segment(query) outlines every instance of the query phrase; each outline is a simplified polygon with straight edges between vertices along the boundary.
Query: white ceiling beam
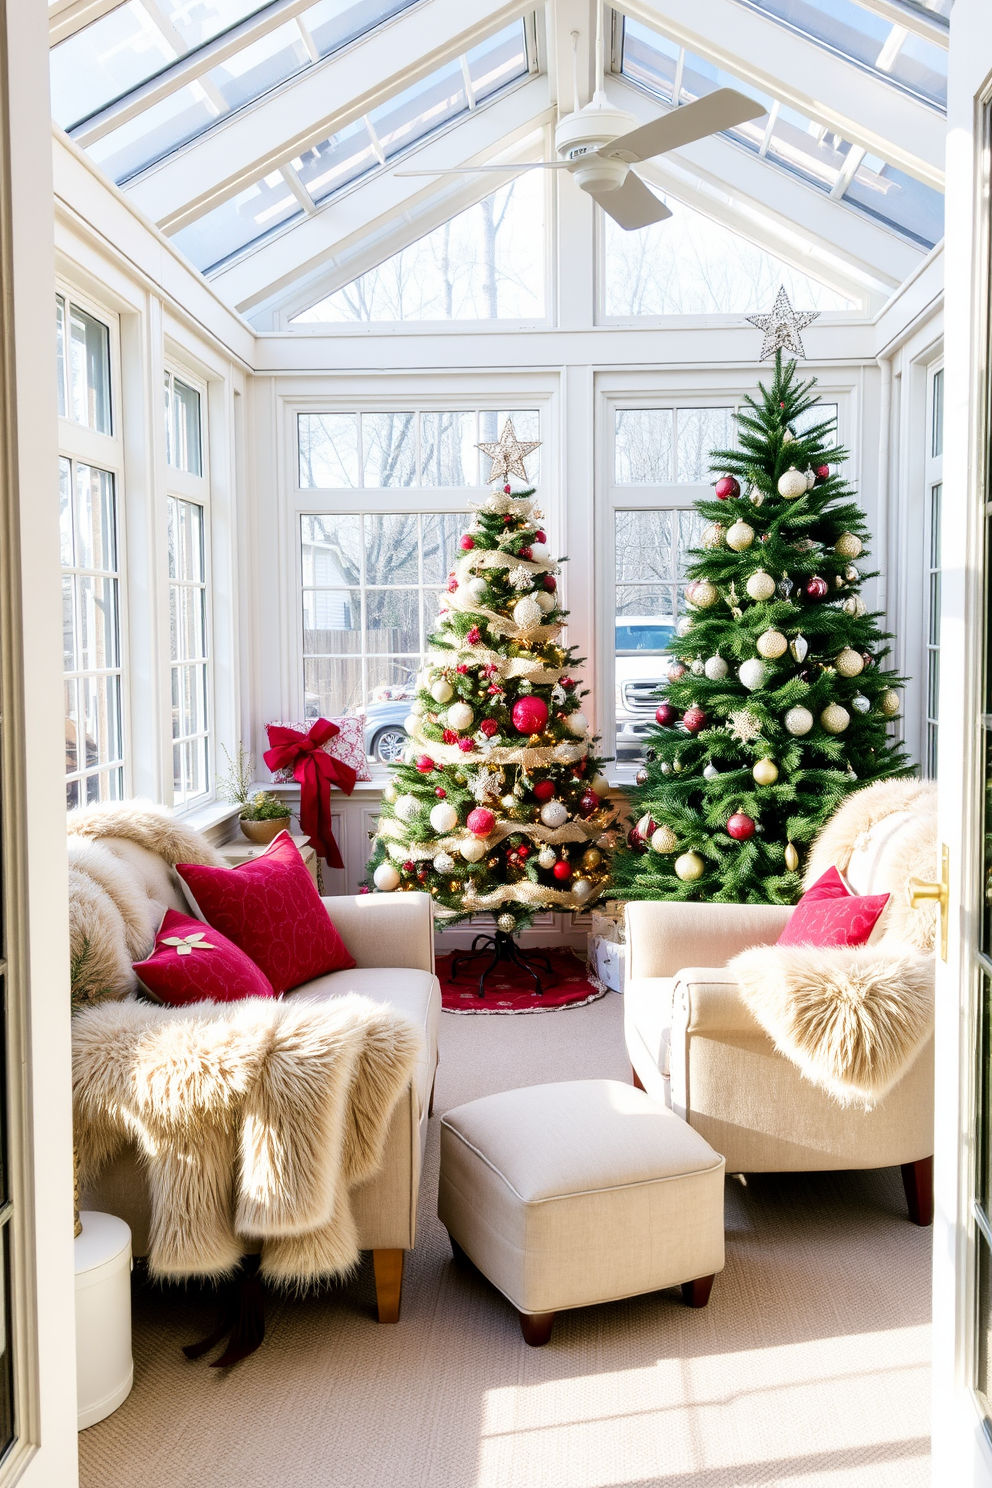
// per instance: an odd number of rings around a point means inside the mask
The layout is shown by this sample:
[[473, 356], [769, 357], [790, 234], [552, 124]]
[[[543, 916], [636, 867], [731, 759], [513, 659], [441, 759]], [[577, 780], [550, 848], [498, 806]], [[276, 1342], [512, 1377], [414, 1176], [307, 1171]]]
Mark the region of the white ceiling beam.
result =
[[[131, 198], [166, 232], [176, 231], [419, 80], [533, 7], [533, 0], [514, 0], [500, 4], [490, 0], [425, 0], [347, 48], [304, 72], [299, 78], [217, 125], [125, 187]], [[436, 46], [424, 52], [425, 39], [438, 38]]]
[[[494, 173], [467, 183], [456, 178], [424, 180], [399, 177], [387, 166], [355, 185], [310, 218], [296, 223], [211, 278], [211, 285], [227, 303], [251, 310], [291, 287], [300, 301], [299, 282], [321, 276], [321, 284], [294, 307], [300, 309], [372, 266], [369, 257], [379, 262], [471, 203], [470, 191], [480, 199], [511, 179], [510, 173]], [[554, 118], [547, 76], [539, 74], [498, 100], [469, 114], [402, 158], [402, 168], [428, 169], [483, 163], [528, 138]], [[376, 247], [360, 261], [351, 249], [369, 239]]]
[[949, 47], [949, 24], [948, 19], [934, 12], [923, 11], [907, 0], [856, 0], [859, 4], [888, 20], [945, 49]]
[[49, 45], [54, 46], [121, 5], [125, 0], [57, 0], [57, 3], [50, 5], [48, 14], [49, 28]]
[[938, 190], [943, 190], [946, 123], [941, 113], [818, 45], [735, 0], [695, 0], [690, 9], [683, 0], [624, 0], [623, 11], [759, 89]]

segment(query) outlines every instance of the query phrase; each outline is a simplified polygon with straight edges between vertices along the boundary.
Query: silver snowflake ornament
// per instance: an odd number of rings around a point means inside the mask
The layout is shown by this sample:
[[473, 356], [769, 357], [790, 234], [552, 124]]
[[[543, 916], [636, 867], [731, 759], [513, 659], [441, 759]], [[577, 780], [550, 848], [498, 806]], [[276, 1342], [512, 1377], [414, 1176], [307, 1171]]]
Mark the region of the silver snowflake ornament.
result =
[[800, 332], [818, 318], [819, 312], [798, 312], [793, 309], [783, 284], [779, 290], [772, 312], [767, 316], [756, 315], [746, 316], [746, 320], [764, 333], [764, 339], [759, 356], [759, 360], [765, 360], [779, 350], [785, 350], [801, 358], [806, 358]]
[[729, 714], [729, 731], [740, 743], [745, 744], [757, 737], [761, 732], [761, 724], [757, 717], [747, 710], [739, 710]]

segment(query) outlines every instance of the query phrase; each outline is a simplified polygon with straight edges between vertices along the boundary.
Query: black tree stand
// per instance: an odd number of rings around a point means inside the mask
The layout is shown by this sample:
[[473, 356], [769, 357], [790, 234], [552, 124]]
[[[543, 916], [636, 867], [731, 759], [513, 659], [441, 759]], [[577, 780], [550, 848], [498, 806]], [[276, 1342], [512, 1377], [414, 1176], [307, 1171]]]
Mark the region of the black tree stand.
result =
[[460, 968], [463, 964], [487, 955], [491, 958], [479, 976], [477, 994], [480, 999], [484, 998], [484, 984], [487, 977], [503, 960], [518, 966], [535, 980], [537, 995], [543, 996], [544, 992], [539, 976], [531, 963], [535, 962], [552, 978], [554, 974], [553, 968], [545, 956], [535, 952], [524, 952], [517, 944], [512, 933], [503, 932], [497, 929], [493, 935], [480, 935], [475, 937], [470, 950], [453, 957], [450, 975], [452, 982], [460, 975]]

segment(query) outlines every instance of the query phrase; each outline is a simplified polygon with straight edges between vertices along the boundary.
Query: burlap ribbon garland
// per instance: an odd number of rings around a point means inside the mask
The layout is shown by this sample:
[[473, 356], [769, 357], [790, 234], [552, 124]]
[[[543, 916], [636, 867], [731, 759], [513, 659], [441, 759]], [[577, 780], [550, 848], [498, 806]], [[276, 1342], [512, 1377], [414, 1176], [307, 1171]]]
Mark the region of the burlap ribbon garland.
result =
[[526, 771], [555, 763], [571, 765], [589, 754], [589, 742], [564, 740], [558, 742], [569, 744], [570, 748], [579, 751], [566, 760], [556, 759], [554, 751], [560, 746], [478, 746], [471, 752], [461, 750], [458, 746], [425, 739], [416, 731], [410, 739], [425, 750], [435, 763], [461, 764], [467, 768], [480, 764], [518, 764]]
[[437, 838], [429, 843], [411, 844], [401, 841], [405, 825], [396, 818], [389, 818], [381, 823], [379, 837], [395, 839], [396, 845], [402, 847], [406, 856], [412, 859], [432, 858], [442, 851], [460, 853], [461, 845], [467, 841], [482, 841], [487, 851], [511, 835], [524, 835], [541, 844], [556, 845], [594, 840], [606, 829], [607, 824], [572, 820], [557, 828], [549, 828], [540, 823], [500, 820], [484, 840], [471, 835], [448, 835]]
[[584, 909], [595, 896], [592, 892], [586, 899], [579, 901], [570, 891], [548, 888], [528, 881], [503, 886], [486, 894], [477, 894], [470, 882], [462, 899], [463, 909], [452, 913], [480, 912], [493, 910], [508, 902], [516, 902], [535, 907], [555, 907], [579, 911]]
[[[514, 639], [520, 644], [529, 645], [532, 640], [554, 640], [563, 628], [564, 621], [539, 622], [531, 626], [521, 626], [511, 619], [481, 605], [469, 596], [461, 597], [460, 590], [448, 595], [448, 609], [461, 613], [479, 617], [485, 620], [490, 628], [509, 639]], [[474, 655], [474, 649], [468, 646], [463, 654]]]
[[460, 585], [476, 574], [480, 568], [504, 568], [509, 569], [519, 567], [534, 575], [554, 572], [559, 567], [555, 559], [526, 559], [501, 549], [473, 549], [457, 562], [455, 571]]
[[541, 685], [555, 685], [565, 674], [565, 669], [546, 669], [541, 661], [522, 658], [505, 658], [490, 650], [473, 646], [470, 650], [450, 653], [428, 652], [425, 662], [425, 668], [433, 665], [443, 670], [457, 666], [459, 657], [470, 656], [473, 665], [498, 667], [498, 673], [492, 673], [505, 678], [521, 677]]

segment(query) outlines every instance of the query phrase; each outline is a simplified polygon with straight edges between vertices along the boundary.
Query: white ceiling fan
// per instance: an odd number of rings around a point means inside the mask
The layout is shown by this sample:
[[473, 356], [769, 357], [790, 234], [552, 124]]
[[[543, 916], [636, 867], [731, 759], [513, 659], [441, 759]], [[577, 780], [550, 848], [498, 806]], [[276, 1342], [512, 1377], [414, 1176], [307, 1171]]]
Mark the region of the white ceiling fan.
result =
[[[635, 116], [611, 105], [603, 86], [603, 5], [597, 7], [596, 67], [597, 87], [591, 102], [560, 118], [555, 133], [556, 160], [460, 167], [430, 171], [395, 170], [397, 176], [432, 176], [532, 169], [567, 169], [582, 190], [586, 191], [621, 228], [629, 231], [645, 227], [672, 215], [669, 210], [643, 182], [630, 166], [764, 114], [765, 107], [735, 89], [721, 88], [685, 106], [674, 108], [665, 116], [637, 127]], [[573, 31], [573, 100], [578, 100], [577, 33]]]

